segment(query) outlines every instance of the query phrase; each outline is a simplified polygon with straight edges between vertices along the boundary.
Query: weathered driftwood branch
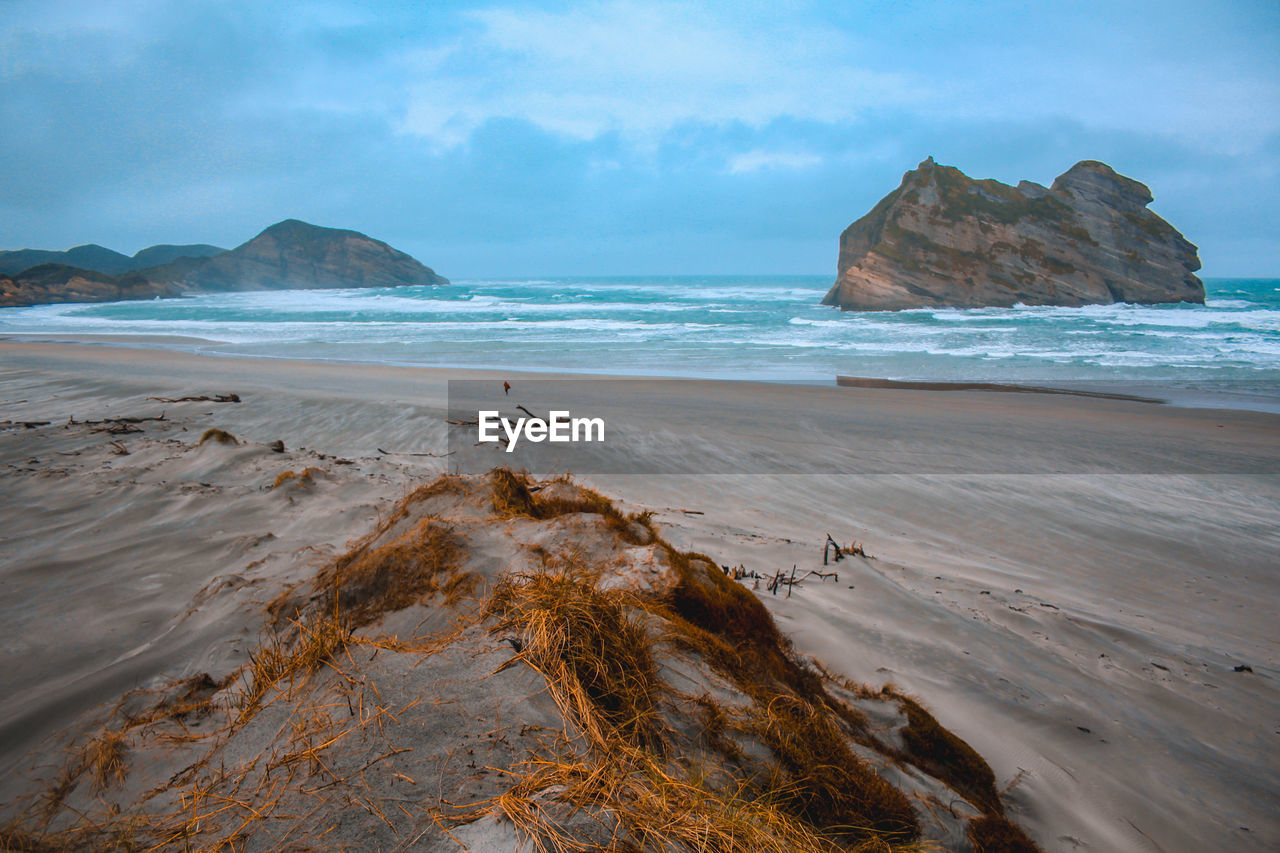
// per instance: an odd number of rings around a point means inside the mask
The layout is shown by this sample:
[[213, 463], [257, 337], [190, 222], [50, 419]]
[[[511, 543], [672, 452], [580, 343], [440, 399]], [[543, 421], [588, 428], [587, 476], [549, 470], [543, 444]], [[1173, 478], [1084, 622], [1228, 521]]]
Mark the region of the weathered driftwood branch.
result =
[[829, 556], [834, 552], [834, 562], [838, 562], [848, 556], [866, 556], [863, 546], [855, 540], [850, 546], [842, 546], [837, 543], [830, 534], [827, 534], [823, 552], [823, 566], [829, 565]]
[[413, 457], [423, 457], [440, 458], [452, 455], [455, 451], [444, 453], [416, 452], [392, 452], [377, 448], [377, 452], [382, 455], [397, 455]]
[[228, 393], [228, 394], [185, 396], [177, 398], [155, 397], [149, 397], [146, 399], [162, 402], [171, 403], [195, 401], [223, 403], [238, 403], [242, 402], [238, 394], [234, 393]]
[[69, 417], [67, 425], [83, 425], [94, 426], [110, 424], [134, 424], [153, 421], [166, 421], [166, 412], [162, 412], [160, 416], [136, 417], [128, 417], [108, 418], [100, 420], [94, 420], [76, 421], [73, 416]]
[[[822, 572], [815, 570], [811, 570], [799, 577], [795, 576], [799, 568], [795, 564], [789, 574], [782, 570], [776, 570], [774, 575], [768, 581], [766, 588], [770, 593], [776, 595], [779, 588], [783, 585], [787, 586], [787, 598], [789, 598], [793, 588], [808, 578], [815, 575], [824, 581], [829, 579], [838, 582], [838, 572]], [[763, 576], [757, 575], [753, 572], [748, 575], [744, 570], [740, 576], [735, 569], [734, 578], [749, 577], [763, 579]]]

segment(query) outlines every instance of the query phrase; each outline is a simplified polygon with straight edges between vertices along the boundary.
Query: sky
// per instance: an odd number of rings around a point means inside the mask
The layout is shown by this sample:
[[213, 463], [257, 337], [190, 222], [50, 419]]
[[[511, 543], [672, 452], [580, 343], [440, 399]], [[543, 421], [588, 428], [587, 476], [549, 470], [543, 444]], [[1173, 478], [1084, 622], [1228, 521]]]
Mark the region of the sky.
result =
[[393, 244], [453, 280], [551, 275], [835, 274], [838, 236], [928, 155], [975, 177], [1048, 182], [1081, 159], [1100, 159], [1152, 188], [1155, 210], [1200, 247], [1204, 276], [1280, 276], [1280, 4], [1272, 2], [840, 2], [652, 2], [648, 0], [523, 3], [220, 2], [0, 0], [0, 248], [65, 248], [90, 241], [129, 253], [155, 243], [240, 244], [273, 222], [290, 217], [360, 231]]

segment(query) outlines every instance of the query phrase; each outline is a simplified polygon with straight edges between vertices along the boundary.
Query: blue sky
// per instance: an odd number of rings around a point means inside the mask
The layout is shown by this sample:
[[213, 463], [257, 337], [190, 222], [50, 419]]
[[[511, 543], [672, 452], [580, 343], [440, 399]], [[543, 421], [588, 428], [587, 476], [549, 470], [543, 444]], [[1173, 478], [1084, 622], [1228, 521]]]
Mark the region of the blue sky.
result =
[[1153, 188], [1155, 209], [1200, 246], [1205, 276], [1280, 275], [1280, 6], [1272, 2], [1045, 3], [807, 2], [374, 3], [0, 1], [0, 247], [61, 248], [92, 241], [127, 252], [158, 242], [238, 243], [287, 216], [364, 231], [404, 249], [451, 278], [561, 274], [834, 273], [837, 236], [928, 155], [977, 177], [1048, 182], [1080, 159], [1101, 159]]

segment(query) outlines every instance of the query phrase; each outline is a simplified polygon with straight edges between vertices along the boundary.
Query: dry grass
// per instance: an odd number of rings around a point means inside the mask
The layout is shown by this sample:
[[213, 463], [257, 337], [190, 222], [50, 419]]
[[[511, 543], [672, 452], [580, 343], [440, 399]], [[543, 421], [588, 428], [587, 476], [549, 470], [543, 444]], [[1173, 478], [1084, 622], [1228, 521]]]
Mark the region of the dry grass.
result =
[[275, 489], [292, 482], [297, 485], [304, 486], [312, 485], [316, 476], [324, 476], [327, 472], [323, 469], [316, 467], [308, 467], [301, 471], [287, 470], [280, 473], [273, 481], [271, 488]]
[[[767, 744], [783, 768], [776, 785], [764, 793], [773, 811], [783, 810], [822, 838], [875, 838], [906, 843], [920, 834], [913, 810], [906, 798], [850, 751], [840, 720], [861, 724], [859, 715], [827, 696], [818, 673], [798, 662], [764, 605], [742, 585], [727, 578], [710, 557], [678, 551], [655, 533], [648, 516], [625, 517], [605, 498], [579, 486], [566, 498], [560, 489], [545, 497], [525, 475], [498, 468], [489, 475], [494, 511], [503, 517], [551, 518], [571, 512], [590, 512], [604, 517], [625, 542], [628, 530], [660, 546], [674, 570], [676, 582], [663, 597], [640, 602], [641, 606], [669, 622], [679, 646], [694, 651], [754, 700], [760, 722], [750, 728]], [[545, 620], [554, 623], [556, 611], [575, 610], [594, 614], [596, 605], [586, 603], [599, 594], [585, 578], [534, 576], [502, 591], [504, 595], [537, 593]], [[571, 674], [564, 665], [530, 661], [568, 701], [563, 703], [579, 721], [603, 709], [581, 699], [575, 687], [564, 683]], [[589, 654], [570, 652], [569, 659], [590, 661], [594, 672], [608, 669], [610, 654], [634, 654], [631, 647], [648, 642], [641, 631], [621, 649], [588, 644]], [[736, 748], [719, 730], [708, 735], [726, 753]], [[575, 627], [575, 631], [593, 639], [599, 633], [597, 627]], [[498, 613], [506, 613], [508, 605], [495, 597]], [[648, 696], [644, 691], [633, 691], [633, 697]]]
[[127, 776], [126, 736], [125, 732], [108, 730], [101, 733], [86, 745], [82, 758], [85, 767], [91, 774], [94, 782], [99, 790], [104, 790], [112, 784], [122, 784]]
[[1025, 832], [1002, 816], [989, 814], [971, 820], [967, 829], [967, 835], [974, 848], [975, 853], [1043, 853], [1043, 850], [1028, 837]]
[[763, 709], [766, 715], [755, 727], [784, 768], [785, 785], [779, 791], [783, 807], [815, 826], [829, 832], [863, 838], [872, 834], [889, 839], [908, 841], [918, 836], [919, 829], [911, 804], [901, 792], [885, 781], [851, 751], [845, 733], [841, 731], [829, 709], [813, 705], [799, 698], [778, 693]]
[[919, 767], [931, 775], [945, 782], [981, 809], [986, 814], [999, 815], [1003, 813], [1003, 807], [998, 794], [995, 775], [991, 768], [973, 748], [953, 733], [946, 729], [916, 700], [886, 686], [881, 695], [896, 700], [907, 717], [907, 725], [901, 730], [905, 748], [899, 757]]
[[[552, 488], [556, 493], [545, 496], [534, 490], [535, 485], [526, 474], [505, 468], [495, 468], [489, 474], [493, 510], [500, 516], [507, 518], [522, 516], [539, 520], [545, 520], [570, 514], [583, 513], [600, 515], [609, 529], [617, 533], [623, 541], [629, 544], [647, 544], [655, 540], [650, 513], [624, 514], [607, 498], [593, 490], [573, 483], [567, 476], [542, 484], [542, 488]], [[573, 495], [567, 496], [559, 493], [572, 489]]]
[[647, 752], [618, 752], [609, 761], [537, 760], [525, 764], [526, 775], [494, 801], [494, 809], [507, 817], [539, 853], [584, 853], [588, 851], [716, 851], [720, 853], [887, 853], [912, 849], [872, 837], [850, 846], [823, 835], [789, 814], [768, 798], [755, 795], [745, 788], [712, 789], [670, 772]]
[[210, 428], [203, 433], [197, 445], [202, 446], [207, 442], [212, 441], [226, 445], [238, 445], [239, 443], [235, 436], [225, 430], [218, 428]]
[[244, 686], [240, 697], [241, 721], [247, 719], [272, 687], [287, 681], [291, 684], [308, 676], [330, 661], [351, 642], [350, 630], [344, 619], [335, 613], [295, 621], [296, 635], [292, 638], [275, 632], [251, 655], [242, 675]]
[[461, 541], [452, 528], [429, 516], [394, 541], [375, 548], [368, 544], [358, 545], [319, 574], [316, 583], [322, 594], [321, 607], [339, 612], [352, 628], [372, 623], [387, 613], [408, 607], [433, 594], [443, 593], [447, 602], [452, 603], [474, 590], [479, 580], [476, 575], [459, 571], [464, 551]]
[[[592, 748], [589, 757], [541, 762], [496, 804], [543, 851], [596, 849], [580, 827], [568, 827], [578, 811], [596, 815], [612, 849], [834, 850], [854, 842], [868, 849], [900, 848], [920, 834], [910, 802], [851, 752], [837, 715], [825, 704], [809, 704], [773, 678], [763, 648], [785, 665], [796, 668], [766, 610], [764, 630], [752, 635], [747, 626], [761, 617], [747, 601], [710, 579], [692, 584], [700, 609], [687, 611], [716, 632], [672, 615], [666, 602], [644, 602], [625, 592], [598, 590], [588, 573], [557, 572], [510, 577], [496, 589], [488, 612], [497, 618], [493, 632], [514, 632], [517, 657], [541, 673], [566, 719], [585, 735]], [[780, 765], [773, 781], [763, 788], [720, 767], [728, 782], [717, 787], [690, 778], [689, 769], [672, 763], [658, 707], [664, 688], [657, 677], [650, 635], [627, 611], [637, 605], [665, 618], [678, 618], [708, 656], [733, 663], [727, 667], [756, 703], [763, 720], [746, 727], [770, 748]], [[742, 756], [737, 744], [726, 736], [728, 716], [708, 695], [697, 700], [707, 724], [706, 740], [722, 754]], [[706, 558], [679, 555], [690, 572], [702, 572]], [[751, 594], [734, 583], [741, 595], [760, 606]], [[806, 685], [808, 678], [795, 675], [785, 680]], [[544, 792], [557, 790], [552, 804]]]
[[662, 692], [649, 638], [642, 626], [626, 613], [631, 597], [622, 591], [600, 591], [591, 579], [568, 572], [552, 574], [523, 574], [506, 577], [495, 590], [486, 611], [498, 620], [491, 630], [496, 633], [514, 633], [519, 651], [513, 661], [525, 662], [544, 676], [563, 715], [597, 747], [607, 749], [618, 739], [631, 744], [657, 744], [662, 728], [656, 707]]

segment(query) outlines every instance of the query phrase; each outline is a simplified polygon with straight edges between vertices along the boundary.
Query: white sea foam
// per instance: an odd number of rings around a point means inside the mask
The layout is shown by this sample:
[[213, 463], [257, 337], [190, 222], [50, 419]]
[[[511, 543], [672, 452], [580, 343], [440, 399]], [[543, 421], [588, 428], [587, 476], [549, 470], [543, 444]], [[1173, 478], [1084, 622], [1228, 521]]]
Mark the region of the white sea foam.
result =
[[829, 284], [825, 277], [741, 278], [688, 277], [679, 279], [567, 279], [459, 281], [448, 286], [217, 294], [176, 300], [0, 309], [0, 333], [182, 335], [218, 341], [227, 352], [459, 365], [508, 364], [517, 351], [521, 367], [574, 370], [597, 369], [605, 352], [625, 352], [626, 369], [637, 373], [819, 378], [847, 372], [910, 377], [1090, 378], [1194, 376], [1208, 370], [1280, 383], [1280, 305], [1272, 282], [1230, 282], [1211, 292], [1208, 305], [923, 309], [895, 312], [841, 312], [818, 305]]

